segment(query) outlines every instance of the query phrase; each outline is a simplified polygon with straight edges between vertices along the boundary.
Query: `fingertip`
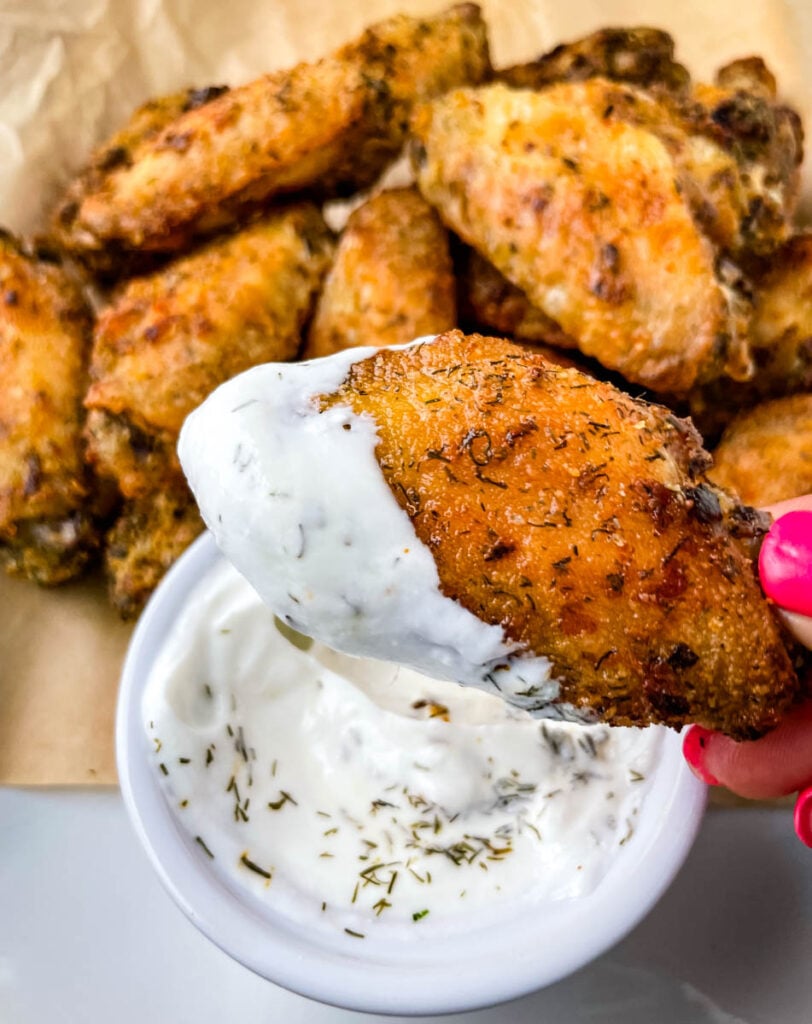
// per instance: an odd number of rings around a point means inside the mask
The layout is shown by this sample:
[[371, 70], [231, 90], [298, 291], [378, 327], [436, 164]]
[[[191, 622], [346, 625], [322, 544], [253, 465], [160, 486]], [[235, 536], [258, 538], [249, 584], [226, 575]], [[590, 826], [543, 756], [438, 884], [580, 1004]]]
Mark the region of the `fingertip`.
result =
[[764, 593], [783, 609], [804, 616], [812, 616], [812, 510], [803, 508], [790, 511], [774, 521], [762, 545], [759, 556], [759, 573]]

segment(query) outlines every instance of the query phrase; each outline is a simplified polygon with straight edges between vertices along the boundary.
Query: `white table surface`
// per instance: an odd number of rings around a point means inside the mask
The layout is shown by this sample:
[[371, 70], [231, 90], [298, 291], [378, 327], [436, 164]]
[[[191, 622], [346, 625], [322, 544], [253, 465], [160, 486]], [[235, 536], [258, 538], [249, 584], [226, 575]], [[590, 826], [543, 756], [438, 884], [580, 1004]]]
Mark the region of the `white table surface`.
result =
[[[139, 1024], [171, 1022], [262, 1024], [362, 1024], [378, 1018], [325, 1007], [275, 987], [229, 959], [189, 924], [161, 887], [131, 831], [117, 791], [27, 791], [0, 789], [0, 1024]], [[697, 842], [679, 878], [648, 918], [621, 944], [593, 964], [556, 986], [499, 1008], [433, 1020], [531, 1024], [810, 1024], [812, 1020], [812, 854], [793, 837], [788, 810], [716, 809], [708, 814]]]

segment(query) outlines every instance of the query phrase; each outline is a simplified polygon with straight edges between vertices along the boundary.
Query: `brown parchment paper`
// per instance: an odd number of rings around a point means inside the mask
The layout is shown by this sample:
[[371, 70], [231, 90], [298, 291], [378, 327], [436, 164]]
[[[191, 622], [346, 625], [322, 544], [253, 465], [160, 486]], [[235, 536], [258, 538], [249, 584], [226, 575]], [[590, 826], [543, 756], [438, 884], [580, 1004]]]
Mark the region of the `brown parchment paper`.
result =
[[[368, 23], [399, 11], [421, 15], [442, 8], [442, 0], [83, 0], [0, 0], [0, 223], [23, 234], [38, 231], [62, 184], [84, 161], [91, 147], [118, 126], [134, 106], [147, 98], [189, 85], [238, 84], [269, 70], [316, 57], [353, 36]], [[46, 785], [114, 783], [113, 716], [119, 671], [129, 632], [106, 606], [102, 581], [97, 577], [50, 592], [31, 584], [0, 577], [0, 784]], [[677, 39], [678, 55], [697, 77], [710, 77], [716, 67], [734, 57], [761, 53], [778, 76], [782, 94], [799, 108], [807, 126], [812, 121], [812, 2], [772, 0], [653, 0], [484, 0], [495, 65], [528, 59], [559, 42], [609, 24], [647, 24], [667, 28]]]

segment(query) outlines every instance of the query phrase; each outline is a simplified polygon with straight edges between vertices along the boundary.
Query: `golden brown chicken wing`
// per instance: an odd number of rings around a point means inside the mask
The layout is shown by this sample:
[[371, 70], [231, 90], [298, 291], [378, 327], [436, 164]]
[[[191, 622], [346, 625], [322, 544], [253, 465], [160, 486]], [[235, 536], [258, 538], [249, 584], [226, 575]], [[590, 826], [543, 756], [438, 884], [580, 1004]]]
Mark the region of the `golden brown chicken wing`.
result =
[[414, 188], [381, 191], [353, 212], [338, 244], [335, 260], [325, 282], [310, 329], [305, 355], [313, 358], [354, 346], [403, 344], [419, 336], [439, 333], [456, 325], [455, 283], [447, 233], [435, 212]]
[[693, 428], [663, 408], [643, 403], [572, 370], [564, 370], [511, 343], [452, 331], [433, 343], [402, 350], [384, 350], [354, 365], [339, 391], [322, 398], [323, 404], [345, 403], [376, 421], [379, 442], [375, 453], [389, 488], [434, 556], [442, 591], [487, 623], [500, 625], [510, 640], [550, 659], [564, 699], [618, 725], [663, 722], [676, 727], [695, 720], [738, 737], [754, 736], [772, 727], [797, 693], [797, 680], [776, 618], [760, 591], [753, 566], [737, 536], [763, 530], [758, 513], [738, 505], [704, 478], [709, 460]]
[[60, 583], [79, 573], [95, 544], [89, 507], [90, 493], [82, 456], [82, 397], [85, 388], [91, 321], [90, 312], [74, 282], [59, 265], [25, 252], [11, 236], [0, 236], [0, 561], [8, 570], [47, 584]]
[[361, 37], [320, 61], [267, 75], [183, 113], [119, 164], [107, 167], [100, 180], [97, 169], [71, 189], [57, 213], [53, 230], [61, 245], [73, 252], [92, 256], [111, 245], [117, 250], [177, 251], [194, 237], [224, 227], [276, 195], [314, 187], [326, 194], [342, 194], [371, 184], [404, 143], [412, 103], [461, 84], [481, 81], [490, 68], [485, 25], [475, 4], [462, 4], [426, 21], [399, 15], [366, 30]]
[[708, 475], [717, 484], [736, 494], [747, 504], [765, 506], [812, 492], [812, 394], [800, 394], [764, 403], [738, 415], [727, 428], [713, 455], [714, 464]]
[[496, 85], [475, 89], [460, 89], [421, 107], [414, 118], [414, 158], [419, 188], [452, 229], [490, 261], [541, 310], [577, 341], [581, 351], [635, 382], [657, 391], [685, 395], [697, 381], [722, 375], [747, 376], [751, 370], [743, 339], [743, 309], [717, 274], [717, 251], [697, 227], [680, 185], [681, 176], [668, 147], [645, 124], [667, 116], [650, 96], [600, 78], [556, 85], [538, 93]]
[[128, 619], [137, 615], [162, 577], [172, 564], [204, 529], [197, 507], [183, 480], [175, 486], [126, 503], [120, 515], [105, 538], [105, 565], [109, 580], [110, 602], [123, 618]]
[[221, 238], [151, 275], [129, 281], [110, 307], [102, 313], [95, 328], [90, 387], [86, 397], [89, 455], [103, 475], [115, 477], [125, 498], [149, 493], [181, 474], [174, 448], [183, 418], [221, 382], [257, 363], [293, 359], [300, 345], [302, 332], [332, 255], [332, 238], [317, 208], [310, 204], [299, 204], [269, 215], [236, 234]]
[[651, 28], [609, 29], [557, 47], [534, 62], [498, 71], [496, 78], [514, 87], [541, 89], [560, 81], [581, 81], [598, 77], [641, 87], [654, 94], [660, 105], [644, 115], [650, 128], [660, 135], [687, 174], [683, 183], [695, 217], [716, 244], [741, 258], [768, 253], [788, 236], [799, 187], [799, 170], [802, 154], [802, 128], [797, 112], [777, 102], [775, 78], [759, 57], [740, 59], [718, 70], [715, 85], [692, 84], [687, 69], [674, 61], [674, 42], [667, 33]]

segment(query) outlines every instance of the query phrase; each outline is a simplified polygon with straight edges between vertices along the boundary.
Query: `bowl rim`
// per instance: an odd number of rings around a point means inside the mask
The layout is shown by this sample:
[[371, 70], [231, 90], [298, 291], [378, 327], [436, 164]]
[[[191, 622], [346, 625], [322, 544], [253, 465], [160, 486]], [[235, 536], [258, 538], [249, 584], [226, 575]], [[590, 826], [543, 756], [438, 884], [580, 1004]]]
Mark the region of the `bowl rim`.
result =
[[202, 575], [221, 557], [211, 534], [206, 531], [171, 567], [140, 617], [126, 653], [116, 714], [116, 759], [122, 795], [129, 818], [164, 887], [193, 924], [228, 955], [271, 982], [321, 1002], [356, 1011], [410, 1016], [470, 1011], [523, 996], [567, 976], [616, 944], [652, 909], [680, 869], [696, 837], [706, 804], [707, 787], [694, 777], [682, 758], [677, 733], [664, 733], [651, 791], [641, 809], [634, 836], [595, 889], [583, 898], [559, 901], [534, 914], [532, 906], [513, 922], [513, 934], [494, 939], [493, 928], [473, 929], [454, 944], [455, 958], [447, 952], [452, 943], [439, 932], [407, 949], [384, 943], [367, 945], [339, 933], [333, 945], [307, 928], [259, 904], [252, 895], [229, 887], [211, 868], [172, 812], [154, 764], [141, 718], [141, 701], [152, 662], [178, 612]]

